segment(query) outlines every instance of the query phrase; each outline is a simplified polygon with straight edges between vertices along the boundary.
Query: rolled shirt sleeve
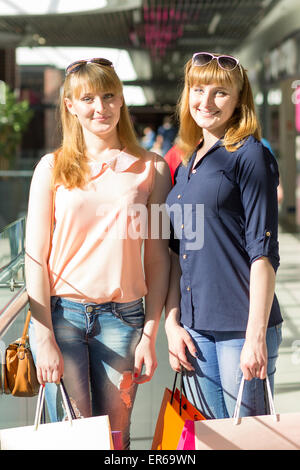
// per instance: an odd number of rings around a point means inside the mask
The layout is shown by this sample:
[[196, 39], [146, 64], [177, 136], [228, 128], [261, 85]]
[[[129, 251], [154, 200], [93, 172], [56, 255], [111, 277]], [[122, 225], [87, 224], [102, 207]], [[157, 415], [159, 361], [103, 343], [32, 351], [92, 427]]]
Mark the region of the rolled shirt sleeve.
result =
[[277, 187], [279, 183], [279, 176], [277, 163], [273, 155], [264, 147], [258, 141], [244, 150], [246, 151], [241, 154], [237, 172], [237, 179], [241, 193], [241, 199], [244, 210], [244, 227], [245, 249], [248, 254], [251, 265], [256, 260], [262, 257], [268, 257], [276, 273], [279, 266], [278, 225], [278, 214]]

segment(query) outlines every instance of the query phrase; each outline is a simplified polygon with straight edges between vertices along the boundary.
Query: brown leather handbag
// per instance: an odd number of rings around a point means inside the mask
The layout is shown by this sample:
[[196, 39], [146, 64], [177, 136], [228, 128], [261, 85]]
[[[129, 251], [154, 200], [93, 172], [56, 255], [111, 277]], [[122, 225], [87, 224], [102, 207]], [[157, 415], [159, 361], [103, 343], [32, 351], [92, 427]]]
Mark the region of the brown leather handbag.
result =
[[[30, 347], [27, 333], [31, 316], [31, 311], [28, 310], [23, 330], [22, 337], [18, 339], [7, 347], [5, 353], [5, 362], [2, 371], [2, 391], [7, 394], [11, 394], [18, 397], [32, 397], [38, 394], [39, 392], [40, 385], [37, 379], [37, 374]], [[49, 246], [48, 261], [50, 256], [52, 245], [52, 241], [54, 226], [55, 198], [56, 192], [54, 189], [53, 196], [53, 200], [51, 221], [50, 242]]]
[[7, 394], [11, 394], [18, 397], [32, 397], [38, 394], [40, 385], [37, 379], [36, 368], [33, 359], [31, 351], [29, 346], [27, 333], [30, 320], [31, 313], [29, 309], [26, 319], [22, 335], [23, 336], [7, 347], [5, 356], [4, 379], [4, 392]]

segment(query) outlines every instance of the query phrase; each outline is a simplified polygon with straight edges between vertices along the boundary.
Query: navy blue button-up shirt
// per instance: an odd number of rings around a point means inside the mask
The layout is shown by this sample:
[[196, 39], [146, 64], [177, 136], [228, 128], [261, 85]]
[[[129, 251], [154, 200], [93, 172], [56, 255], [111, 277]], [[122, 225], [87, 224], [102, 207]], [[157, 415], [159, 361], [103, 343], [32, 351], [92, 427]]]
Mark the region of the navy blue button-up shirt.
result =
[[[275, 271], [279, 265], [278, 242], [278, 214], [277, 189], [279, 178], [276, 160], [266, 148], [251, 135], [241, 147], [234, 152], [228, 152], [219, 140], [192, 169], [198, 146], [186, 167], [181, 164], [177, 170], [176, 182], [166, 200], [175, 236], [170, 242], [171, 248], [179, 254], [182, 273], [181, 280], [181, 322], [187, 326], [195, 329], [221, 331], [246, 331], [249, 311], [249, 285], [251, 264], [260, 257], [268, 257]], [[282, 322], [279, 305], [275, 295], [269, 321], [269, 327]]]

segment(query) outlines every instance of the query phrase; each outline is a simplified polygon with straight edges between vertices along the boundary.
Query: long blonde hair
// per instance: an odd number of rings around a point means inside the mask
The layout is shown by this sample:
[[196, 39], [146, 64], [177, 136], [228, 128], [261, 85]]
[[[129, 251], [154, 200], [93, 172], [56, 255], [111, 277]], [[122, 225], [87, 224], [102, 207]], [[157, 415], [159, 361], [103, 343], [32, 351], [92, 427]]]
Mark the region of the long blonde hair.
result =
[[[244, 141], [249, 135], [254, 135], [259, 141], [261, 138], [261, 133], [259, 121], [256, 115], [254, 102], [251, 88], [246, 71], [240, 64], [232, 71], [227, 71], [219, 67], [216, 60], [212, 60], [209, 64], [202, 66], [193, 66], [191, 58], [187, 63], [185, 69], [185, 81], [183, 91], [179, 101], [177, 110], [180, 123], [178, 137], [178, 145], [183, 153], [183, 163], [187, 164], [196, 147], [203, 136], [202, 130], [193, 119], [190, 113], [189, 102], [189, 96], [190, 88], [199, 84], [204, 85], [215, 83], [223, 86], [236, 84], [239, 92], [239, 102], [232, 116], [228, 122], [223, 141], [223, 144], [228, 152], [233, 152], [242, 145]], [[217, 56], [221, 54], [214, 54]]]
[[[122, 84], [113, 67], [109, 66], [104, 66], [92, 63], [84, 64], [76, 73], [71, 73], [66, 77], [61, 94], [60, 103], [60, 115], [62, 131], [62, 143], [60, 148], [55, 151], [54, 167], [53, 174], [53, 184], [59, 183], [70, 189], [77, 187], [82, 188], [87, 183], [90, 173], [86, 152], [85, 143], [81, 126], [77, 118], [67, 110], [65, 103], [65, 98], [73, 99], [79, 97], [82, 90], [87, 89], [92, 92], [110, 92], [123, 95], [123, 89]], [[123, 104], [121, 108], [119, 121], [117, 127], [118, 135], [122, 148], [138, 157], [142, 157], [142, 150], [138, 143], [128, 109], [123, 98]]]

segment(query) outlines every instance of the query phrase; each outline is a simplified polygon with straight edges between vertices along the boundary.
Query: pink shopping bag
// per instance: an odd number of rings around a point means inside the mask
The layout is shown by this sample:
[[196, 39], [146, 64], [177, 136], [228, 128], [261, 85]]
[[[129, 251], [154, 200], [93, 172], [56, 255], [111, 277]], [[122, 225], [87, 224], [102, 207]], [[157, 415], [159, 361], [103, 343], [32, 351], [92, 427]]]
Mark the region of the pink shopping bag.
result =
[[[183, 441], [181, 445], [183, 449], [208, 450], [300, 450], [300, 412], [296, 413], [276, 414], [269, 382], [266, 378], [267, 390], [267, 396], [269, 400], [270, 410], [271, 414], [267, 415], [246, 417], [240, 418], [239, 413], [244, 383], [244, 377], [242, 381], [233, 418], [219, 419], [215, 419], [193, 422], [186, 422], [185, 434], [180, 435]], [[194, 435], [194, 441], [191, 439]]]
[[181, 435], [177, 448], [177, 450], [195, 450], [195, 430], [194, 421], [188, 420], [186, 420]]

